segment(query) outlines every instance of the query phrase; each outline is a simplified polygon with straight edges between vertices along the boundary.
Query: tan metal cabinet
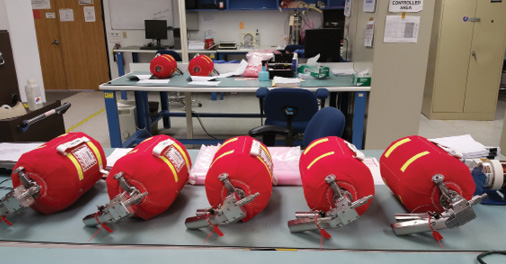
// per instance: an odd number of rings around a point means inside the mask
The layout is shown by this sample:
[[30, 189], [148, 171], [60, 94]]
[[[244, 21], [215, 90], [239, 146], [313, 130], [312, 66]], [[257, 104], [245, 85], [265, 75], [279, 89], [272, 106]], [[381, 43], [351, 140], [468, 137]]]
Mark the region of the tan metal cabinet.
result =
[[431, 43], [422, 110], [423, 114], [432, 119], [493, 120], [495, 115], [497, 100], [500, 84], [503, 59], [506, 46], [506, 0], [443, 0], [436, 3]]

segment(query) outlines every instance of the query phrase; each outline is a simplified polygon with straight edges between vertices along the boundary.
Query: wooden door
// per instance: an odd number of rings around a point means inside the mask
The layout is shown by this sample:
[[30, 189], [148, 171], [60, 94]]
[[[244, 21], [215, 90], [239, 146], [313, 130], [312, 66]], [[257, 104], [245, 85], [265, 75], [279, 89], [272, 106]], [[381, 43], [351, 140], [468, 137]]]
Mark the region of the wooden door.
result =
[[84, 90], [98, 89], [99, 84], [106, 82], [110, 79], [102, 11], [102, 5], [100, 0], [89, 1], [93, 4], [80, 5], [79, 0], [50, 0], [51, 8], [34, 11], [36, 30], [45, 88], [48, 90], [57, 89]]
[[46, 9], [34, 10], [34, 21], [35, 25], [40, 59], [44, 85], [45, 90], [62, 90], [67, 89], [66, 84], [66, 80], [62, 52], [59, 44], [61, 41], [58, 26], [57, 10], [55, 6], [54, 0], [50, 0], [51, 9]]

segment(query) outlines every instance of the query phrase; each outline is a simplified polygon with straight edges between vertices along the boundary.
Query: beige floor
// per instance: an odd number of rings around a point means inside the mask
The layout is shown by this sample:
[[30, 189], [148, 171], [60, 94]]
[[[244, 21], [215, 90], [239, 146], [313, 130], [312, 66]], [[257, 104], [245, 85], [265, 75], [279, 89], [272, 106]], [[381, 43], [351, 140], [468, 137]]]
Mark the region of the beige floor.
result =
[[[82, 92], [67, 97], [61, 92], [56, 93], [49, 91], [46, 95], [48, 100], [64, 98], [62, 102], [69, 102], [73, 105], [64, 116], [65, 125], [67, 130], [84, 132], [95, 138], [105, 147], [110, 147], [107, 123], [104, 105], [103, 93], [98, 91]], [[420, 114], [420, 124], [419, 135], [429, 138], [471, 134], [474, 139], [487, 146], [498, 146], [500, 142], [500, 135], [502, 130], [504, 115], [506, 108], [506, 95], [504, 91], [500, 93], [495, 121], [468, 121], [446, 120], [429, 120], [424, 116]], [[212, 101], [210, 94], [200, 94], [194, 97], [202, 103], [202, 107], [193, 107], [194, 112], [248, 112], [255, 113], [259, 111], [258, 101], [253, 94], [225, 94], [224, 100]], [[208, 133], [215, 137], [225, 139], [232, 136], [247, 134], [248, 130], [260, 124], [260, 120], [256, 118], [239, 119], [235, 118], [202, 118], [201, 120]], [[172, 129], [160, 131], [176, 138], [186, 138], [186, 124], [184, 118], [171, 118]], [[193, 123], [195, 137], [204, 138], [210, 138], [204, 131], [195, 117]], [[183, 111], [184, 109], [179, 103], [171, 106], [171, 111]], [[156, 101], [159, 96], [155, 93], [149, 95], [150, 100]]]

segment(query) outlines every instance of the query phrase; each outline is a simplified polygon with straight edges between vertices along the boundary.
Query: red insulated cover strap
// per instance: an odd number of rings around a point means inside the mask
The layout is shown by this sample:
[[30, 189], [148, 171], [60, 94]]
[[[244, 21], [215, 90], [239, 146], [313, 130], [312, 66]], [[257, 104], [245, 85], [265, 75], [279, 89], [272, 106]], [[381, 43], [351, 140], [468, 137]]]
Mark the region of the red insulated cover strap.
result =
[[[22, 155], [16, 164], [14, 170], [20, 166], [24, 167], [26, 172], [30, 178], [37, 182], [41, 187], [40, 195], [36, 200], [32, 208], [46, 214], [53, 213], [64, 209], [71, 205], [86, 192], [94, 186], [97, 181], [101, 179], [102, 174], [99, 169], [106, 167], [106, 157], [100, 144], [92, 138], [83, 133], [69, 133], [58, 137], [35, 149]], [[67, 149], [66, 154], [59, 153], [56, 148], [61, 145], [83, 137], [89, 138], [89, 142]], [[13, 173], [12, 180], [14, 188], [21, 184], [18, 175]]]
[[[329, 184], [325, 182], [325, 177], [332, 174], [335, 175], [338, 186], [347, 190], [353, 197], [353, 201], [366, 196], [375, 194], [374, 183], [372, 175], [370, 171], [364, 163], [355, 157], [356, 153], [352, 151], [344, 140], [338, 137], [325, 137], [314, 141], [305, 149], [301, 156], [299, 166], [304, 194], [307, 203], [311, 210], [328, 211], [335, 206], [333, 199], [333, 192]], [[358, 214], [361, 215], [369, 208], [370, 202], [356, 209]]]
[[439, 203], [439, 198], [440, 194], [439, 189], [432, 181], [432, 177], [437, 174], [442, 174], [444, 177], [444, 182], [448, 188], [457, 192], [467, 200], [471, 199], [475, 189], [475, 185], [469, 169], [463, 162], [447, 153], [447, 152], [425, 138], [418, 136], [409, 136], [393, 142], [385, 151], [380, 159], [380, 168], [381, 174], [385, 183], [403, 204], [408, 211], [415, 213], [431, 211], [437, 211], [441, 212], [443, 209]]
[[[148, 193], [137, 207], [136, 216], [146, 220], [150, 219], [165, 211], [172, 205], [178, 194], [187, 182], [191, 165], [190, 157], [185, 147], [178, 141], [166, 135], [159, 135], [147, 139], [138, 145], [130, 152], [115, 163], [106, 180], [110, 200], [123, 191], [118, 181], [113, 176], [122, 171], [127, 182], [139, 189], [141, 193], [148, 191]], [[166, 140], [170, 140], [175, 142], [162, 151], [160, 157], [153, 155], [153, 150], [157, 145]]]
[[[226, 173], [229, 175], [229, 180], [235, 187], [243, 189], [246, 196], [259, 192], [261, 194], [255, 198], [253, 202], [245, 205], [247, 216], [241, 220], [247, 222], [266, 207], [271, 196], [272, 192], [272, 160], [266, 147], [258, 141], [248, 136], [242, 136], [229, 139], [223, 143], [216, 153], [206, 176], [205, 185], [208, 200], [211, 206], [215, 208], [223, 202], [227, 195], [227, 191], [223, 183], [218, 178], [219, 174]], [[259, 144], [261, 150], [258, 156], [250, 155], [252, 143]]]

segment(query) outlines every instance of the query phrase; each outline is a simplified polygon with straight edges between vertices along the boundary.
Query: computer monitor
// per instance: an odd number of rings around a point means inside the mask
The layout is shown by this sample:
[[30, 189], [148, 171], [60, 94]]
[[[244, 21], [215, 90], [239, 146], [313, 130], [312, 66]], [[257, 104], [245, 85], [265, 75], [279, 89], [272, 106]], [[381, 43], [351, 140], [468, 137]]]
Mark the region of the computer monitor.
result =
[[340, 28], [324, 28], [322, 29], [310, 29], [305, 31], [305, 35], [304, 44], [305, 50], [304, 57], [309, 58], [313, 57], [320, 54], [318, 62], [340, 62], [340, 54], [341, 42], [343, 38], [343, 30]]
[[155, 49], [159, 48], [163, 48], [161, 44], [161, 39], [168, 39], [168, 34], [167, 21], [165, 20], [145, 20], [145, 38], [148, 39], [154, 39], [156, 40], [156, 44]]

